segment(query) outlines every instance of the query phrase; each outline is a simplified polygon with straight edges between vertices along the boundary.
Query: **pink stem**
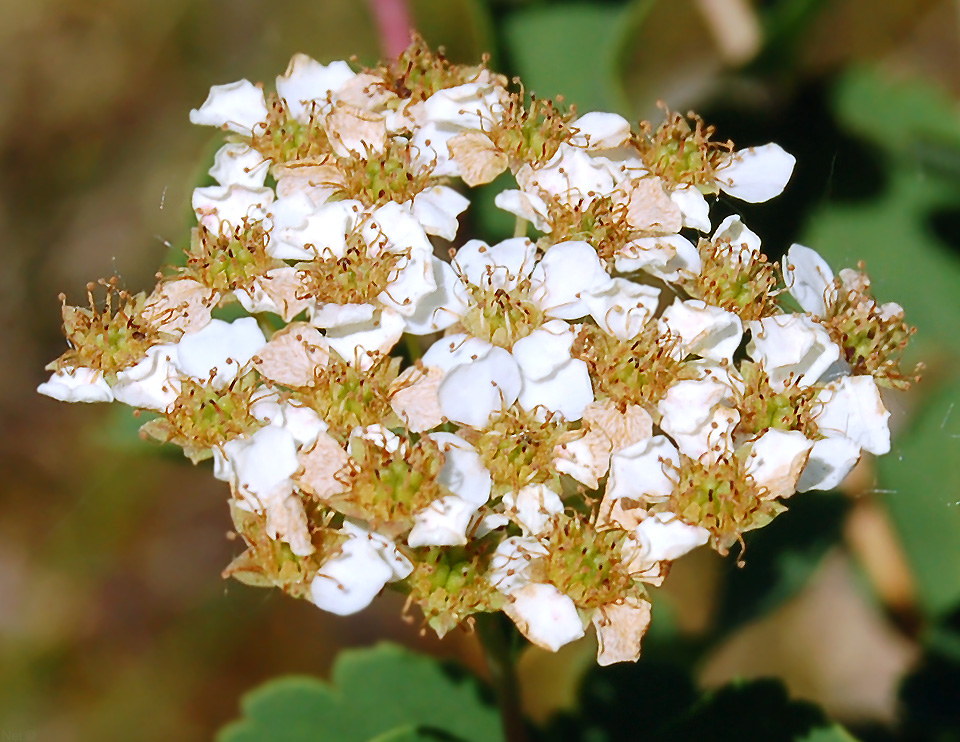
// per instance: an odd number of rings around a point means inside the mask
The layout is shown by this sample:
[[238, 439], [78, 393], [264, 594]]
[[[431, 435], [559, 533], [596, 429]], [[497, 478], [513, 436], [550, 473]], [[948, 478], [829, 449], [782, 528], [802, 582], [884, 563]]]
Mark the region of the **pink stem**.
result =
[[370, 4], [377, 26], [381, 42], [381, 47], [386, 59], [394, 59], [409, 45], [413, 26], [408, 0], [370, 0]]

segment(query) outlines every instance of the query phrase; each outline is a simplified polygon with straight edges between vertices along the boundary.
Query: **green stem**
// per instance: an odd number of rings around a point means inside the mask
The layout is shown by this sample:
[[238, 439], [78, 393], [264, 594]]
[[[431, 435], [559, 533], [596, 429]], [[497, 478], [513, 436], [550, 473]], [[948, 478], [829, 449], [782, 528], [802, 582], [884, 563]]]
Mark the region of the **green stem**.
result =
[[526, 237], [528, 229], [528, 220], [517, 215], [515, 223], [514, 237]]
[[482, 613], [475, 616], [477, 634], [483, 648], [492, 684], [497, 695], [504, 735], [506, 742], [526, 742], [527, 736], [521, 705], [520, 690], [513, 653], [509, 644], [508, 626], [504, 623], [509, 620], [501, 613]]

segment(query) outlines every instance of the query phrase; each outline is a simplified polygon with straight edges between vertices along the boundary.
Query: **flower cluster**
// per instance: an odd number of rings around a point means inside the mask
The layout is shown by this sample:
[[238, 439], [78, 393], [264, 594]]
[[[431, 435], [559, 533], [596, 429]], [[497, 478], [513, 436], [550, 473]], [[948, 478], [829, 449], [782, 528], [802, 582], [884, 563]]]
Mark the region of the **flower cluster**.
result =
[[[709, 198], [719, 192], [752, 203], [778, 196], [791, 175], [795, 159], [774, 144], [738, 151], [696, 117], [671, 114], [657, 127], [600, 111], [581, 116], [526, 94], [484, 67], [455, 66], [416, 40], [395, 63], [365, 70], [296, 55], [270, 94], [247, 80], [215, 87], [190, 121], [229, 132], [209, 172], [216, 184], [193, 191], [196, 221], [182, 267], [168, 269], [151, 294], [131, 295], [104, 281], [105, 300], [62, 310], [68, 346], [39, 392], [64, 401], [117, 401], [155, 413], [142, 434], [179, 445], [194, 462], [212, 457], [215, 477], [229, 484], [234, 525], [247, 547], [224, 573], [251, 584], [275, 586], [339, 615], [361, 611], [387, 585], [403, 593], [440, 635], [480, 612], [504, 611], [533, 643], [554, 650], [595, 626], [602, 664], [636, 659], [650, 618], [649, 587], [661, 584], [672, 560], [703, 544], [725, 554], [747, 531], [768, 524], [795, 492], [836, 487], [862, 455], [889, 450], [888, 416], [879, 389], [907, 385], [897, 360], [911, 332], [897, 304], [877, 304], [862, 271], [833, 272], [811, 248], [793, 244], [780, 265], [762, 255], [760, 240], [736, 215], [712, 225]], [[517, 236], [493, 245], [473, 238], [448, 251], [435, 240], [456, 241], [468, 191], [507, 172], [514, 179], [494, 202], [517, 217]]]

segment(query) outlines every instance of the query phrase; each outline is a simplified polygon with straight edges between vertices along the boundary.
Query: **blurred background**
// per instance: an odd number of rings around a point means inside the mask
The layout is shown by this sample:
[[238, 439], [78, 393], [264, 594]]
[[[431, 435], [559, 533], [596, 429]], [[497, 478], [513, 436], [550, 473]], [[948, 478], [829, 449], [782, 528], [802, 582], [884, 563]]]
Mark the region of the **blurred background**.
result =
[[[794, 178], [781, 199], [759, 206], [721, 201], [715, 215], [739, 211], [775, 257], [796, 240], [819, 249], [836, 269], [865, 260], [880, 301], [898, 300], [918, 329], [907, 359], [928, 365], [921, 385], [887, 398], [895, 433], [892, 453], [879, 462], [864, 461], [841, 492], [803, 494], [775, 524], [748, 539], [745, 567], [702, 550], [679, 561], [657, 600], [644, 657], [637, 667], [589, 673], [594, 649], [586, 639], [555, 656], [531, 651], [522, 660], [527, 710], [539, 721], [557, 720], [580, 691], [599, 705], [628, 691], [637, 712], [652, 703], [643, 683], [684, 694], [738, 677], [780, 677], [792, 697], [815, 701], [865, 739], [960, 739], [960, 217], [960, 3], [950, 0], [649, 0], [574, 2], [519, 0], [412, 0], [407, 9], [418, 30], [455, 61], [474, 63], [487, 51], [493, 69], [518, 76], [541, 97], [562, 93], [582, 111], [601, 109], [658, 122], [657, 99], [682, 112], [693, 107], [738, 147], [776, 141], [799, 158]], [[245, 78], [271, 85], [294, 52], [371, 64], [397, 46], [384, 4], [351, 0], [167, 0], [161, 4], [115, 0], [41, 0], [0, 6], [0, 233], [0, 314], [3, 329], [0, 373], [0, 740], [203, 740], [236, 715], [242, 693], [283, 672], [326, 675], [338, 650], [389, 638], [484, 670], [473, 636], [457, 631], [442, 642], [420, 635], [419, 616], [400, 621], [401, 598], [387, 594], [361, 615], [338, 619], [285, 596], [221, 580], [220, 571], [241, 548], [230, 540], [225, 486], [172, 451], [140, 442], [137, 421], [125, 407], [63, 405], [34, 394], [45, 364], [63, 351], [57, 294], [82, 305], [87, 282], [116, 274], [129, 291], [151, 290], [159, 266], [187, 243], [190, 193], [211, 163], [220, 133], [188, 125], [187, 112], [202, 103], [210, 86]], [[513, 224], [494, 213], [489, 189], [464, 218], [462, 236], [497, 238]]]

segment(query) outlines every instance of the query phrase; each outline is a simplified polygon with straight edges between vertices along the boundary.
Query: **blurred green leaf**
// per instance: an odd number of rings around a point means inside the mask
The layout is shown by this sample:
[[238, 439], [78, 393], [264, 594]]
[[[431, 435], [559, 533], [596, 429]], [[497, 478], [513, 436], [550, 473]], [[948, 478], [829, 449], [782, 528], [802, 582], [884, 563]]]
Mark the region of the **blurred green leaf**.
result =
[[576, 104], [582, 113], [594, 110], [629, 112], [630, 107], [625, 97], [619, 68], [625, 40], [633, 36], [654, 1], [650, 0], [636, 0], [623, 6], [579, 2], [539, 6], [517, 10], [507, 15], [503, 25], [504, 44], [514, 72], [521, 77], [527, 90], [535, 93], [540, 98], [551, 98], [562, 95], [567, 104]]
[[847, 742], [854, 739], [839, 726], [828, 721], [822, 710], [812, 704], [790, 699], [782, 683], [771, 680], [732, 683], [706, 695], [682, 717], [662, 731], [657, 740], [663, 742], [694, 740], [709, 740], [713, 742], [739, 742], [743, 740], [763, 740], [767, 742]]
[[834, 91], [834, 108], [841, 123], [886, 151], [908, 161], [912, 166], [944, 171], [955, 176], [960, 174], [960, 121], [955, 102], [946, 91], [925, 81], [913, 78], [896, 80], [879, 69], [868, 67], [856, 67], [847, 71], [840, 79]]
[[475, 65], [479, 63], [483, 54], [491, 54], [491, 66], [495, 71], [497, 62], [492, 20], [486, 4], [480, 0], [411, 0], [410, 6], [416, 29], [433, 48], [443, 45], [446, 56], [452, 61], [460, 64]]
[[453, 677], [435, 660], [389, 644], [382, 644], [372, 649], [346, 651], [340, 654], [333, 670], [330, 684], [308, 677], [291, 677], [273, 680], [248, 694], [242, 701], [243, 718], [224, 728], [218, 738], [221, 742], [260, 742], [268, 739], [272, 742], [350, 742], [460, 739], [466, 742], [494, 742], [502, 739], [498, 712], [482, 700], [478, 684], [473, 680]]
[[960, 356], [960, 260], [932, 229], [931, 217], [939, 212], [951, 220], [960, 214], [960, 179], [941, 166], [933, 167], [923, 158], [908, 156], [931, 144], [956, 151], [960, 163], [960, 127], [953, 107], [939, 90], [920, 81], [893, 84], [884, 80], [878, 72], [860, 68], [847, 74], [837, 86], [834, 99], [838, 117], [847, 127], [873, 142], [886, 156], [887, 188], [877, 199], [853, 204], [826, 204], [813, 214], [802, 241], [815, 247], [837, 270], [864, 258], [879, 301], [895, 300], [905, 308], [907, 321], [918, 328], [910, 354], [942, 370], [923, 383], [918, 391], [928, 398], [908, 429], [900, 432], [891, 454], [878, 460], [878, 488], [882, 490], [917, 580], [921, 600], [926, 611], [939, 612], [960, 601], [960, 471], [956, 464], [960, 446], [960, 375], [955, 368]]
[[728, 560], [727, 576], [721, 604], [719, 623], [722, 631], [729, 631], [745, 622], [758, 618], [777, 607], [800, 590], [814, 573], [826, 551], [839, 541], [845, 516], [848, 509], [848, 499], [832, 493], [810, 492], [791, 499], [786, 512], [779, 516], [767, 527], [746, 534], [746, 549], [743, 554], [744, 566], [738, 569], [734, 560]]
[[960, 467], [957, 463], [960, 458], [960, 385], [955, 381], [929, 400], [896, 445], [893, 454], [878, 460], [879, 479], [887, 493], [885, 498], [913, 569], [922, 602], [929, 613], [939, 613], [960, 602]]

